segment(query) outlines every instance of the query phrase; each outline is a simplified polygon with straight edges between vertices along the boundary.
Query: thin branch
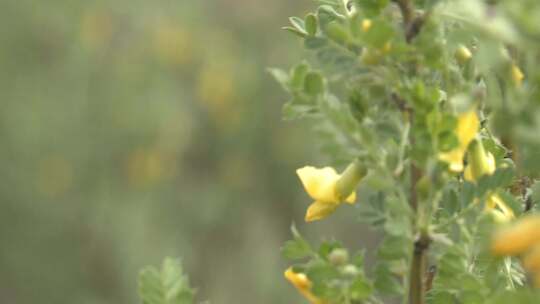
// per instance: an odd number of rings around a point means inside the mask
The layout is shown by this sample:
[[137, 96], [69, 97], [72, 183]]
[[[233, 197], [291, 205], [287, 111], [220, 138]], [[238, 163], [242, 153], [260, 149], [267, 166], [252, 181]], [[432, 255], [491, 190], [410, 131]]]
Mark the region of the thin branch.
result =
[[432, 12], [430, 10], [426, 13], [416, 16], [416, 12], [411, 0], [393, 0], [398, 6], [401, 12], [403, 20], [404, 32], [406, 40], [409, 44], [413, 38], [417, 36], [420, 32], [426, 20]]

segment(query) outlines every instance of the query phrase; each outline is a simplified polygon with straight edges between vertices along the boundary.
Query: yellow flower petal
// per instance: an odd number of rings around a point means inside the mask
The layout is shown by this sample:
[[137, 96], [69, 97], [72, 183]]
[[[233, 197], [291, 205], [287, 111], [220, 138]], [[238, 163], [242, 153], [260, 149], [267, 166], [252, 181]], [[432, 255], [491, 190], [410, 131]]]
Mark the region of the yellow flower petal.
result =
[[356, 192], [354, 192], [350, 194], [345, 200], [346, 203], [353, 204], [356, 202]]
[[489, 197], [487, 201], [486, 206], [486, 207], [492, 209], [497, 209], [504, 215], [506, 219], [505, 221], [509, 221], [515, 217], [513, 210], [509, 207], [506, 204], [501, 198], [499, 195], [494, 194], [490, 196]]
[[493, 218], [496, 223], [501, 223], [499, 224], [507, 223], [511, 220], [508, 216], [501, 211], [496, 209], [490, 209], [486, 211], [493, 216]]
[[336, 194], [335, 187], [337, 181], [340, 177], [332, 167], [326, 167], [321, 169], [309, 166], [307, 166], [297, 170], [297, 173], [307, 193], [316, 201], [332, 204], [339, 204], [339, 200]]
[[459, 141], [460, 147], [464, 150], [466, 150], [469, 143], [473, 140], [477, 133], [480, 125], [480, 123], [475, 109], [461, 114], [458, 118], [456, 133]]
[[371, 27], [372, 25], [372, 21], [369, 19], [365, 19], [363, 20], [362, 21], [362, 30], [363, 32], [367, 32]]
[[455, 131], [459, 144], [459, 146], [448, 152], [439, 153], [439, 160], [449, 163], [449, 169], [454, 172], [459, 172], [463, 171], [463, 158], [469, 144], [475, 137], [478, 131], [480, 124], [476, 111], [477, 110], [473, 110], [463, 113], [458, 116], [457, 126]]
[[498, 231], [495, 236], [492, 245], [492, 252], [497, 255], [517, 255], [522, 253], [529, 249], [532, 246], [540, 242], [540, 216], [528, 216], [521, 219], [520, 221], [509, 227], [504, 228]]
[[312, 284], [305, 274], [301, 273], [297, 273], [293, 272], [292, 268], [288, 268], [284, 274], [285, 278], [290, 281], [295, 288], [307, 299], [313, 304], [324, 304], [325, 302], [317, 297], [311, 292], [311, 288]]
[[513, 64], [512, 63], [511, 72], [512, 80], [513, 80], [515, 85], [520, 87], [524, 78], [524, 75], [520, 68], [517, 65]]
[[305, 221], [308, 222], [319, 220], [324, 218], [333, 213], [336, 209], [338, 205], [336, 204], [329, 204], [318, 201], [316, 201], [310, 205], [307, 210], [305, 218]]
[[[477, 181], [481, 176], [486, 175], [491, 175], [495, 172], [496, 168], [495, 158], [491, 152], [486, 152], [484, 158], [478, 159], [471, 158], [471, 161], [465, 169], [464, 176], [465, 180], [472, 182]], [[472, 168], [473, 162], [481, 162], [477, 164], [481, 171], [476, 173], [478, 174], [474, 174]], [[470, 153], [468, 157], [471, 157]]]
[[449, 169], [453, 172], [459, 172], [463, 171], [463, 159], [465, 152], [465, 151], [459, 148], [454, 149], [448, 152], [439, 153], [439, 160], [443, 161], [449, 164]]

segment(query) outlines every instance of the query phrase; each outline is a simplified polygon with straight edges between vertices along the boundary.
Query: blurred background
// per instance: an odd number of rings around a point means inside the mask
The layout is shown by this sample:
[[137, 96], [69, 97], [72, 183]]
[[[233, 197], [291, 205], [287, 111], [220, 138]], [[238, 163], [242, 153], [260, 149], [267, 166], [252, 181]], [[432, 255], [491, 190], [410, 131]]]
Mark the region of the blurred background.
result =
[[194, 285], [198, 288], [197, 300], [218, 303], [299, 303], [303, 301], [282, 277], [288, 262], [281, 258], [279, 247], [290, 237], [289, 228], [293, 220], [311, 241], [317, 241], [320, 235], [342, 239], [351, 248], [362, 246], [354, 241], [360, 231], [346, 230], [340, 222], [351, 222], [350, 208], [341, 208], [331, 220], [306, 226], [302, 219], [309, 201], [293, 171], [306, 164], [323, 165], [329, 162], [321, 155], [307, 123], [282, 122], [279, 110], [288, 97], [266, 72], [265, 67], [287, 67], [304, 57], [297, 39], [280, 29], [291, 15], [303, 15], [316, 4], [312, 1], [264, 0], [154, 0], [79, 1], [3, 0], [0, 11], [0, 205], [0, 303], [109, 304], [138, 303], [136, 288], [137, 271], [146, 264], [158, 265], [165, 256], [181, 257]]

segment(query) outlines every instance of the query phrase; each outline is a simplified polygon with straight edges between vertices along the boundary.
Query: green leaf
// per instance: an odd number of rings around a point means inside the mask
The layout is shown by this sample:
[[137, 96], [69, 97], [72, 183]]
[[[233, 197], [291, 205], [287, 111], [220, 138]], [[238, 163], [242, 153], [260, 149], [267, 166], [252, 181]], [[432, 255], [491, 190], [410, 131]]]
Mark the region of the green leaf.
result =
[[310, 245], [300, 234], [297, 230], [294, 224], [291, 227], [291, 231], [293, 235], [293, 240], [286, 241], [281, 250], [282, 254], [285, 258], [294, 260], [299, 259], [305, 258], [313, 254], [313, 251]]
[[343, 44], [347, 42], [350, 38], [348, 33], [345, 27], [341, 24], [337, 22], [330, 22], [327, 26], [325, 30], [326, 33], [329, 38], [338, 43]]
[[306, 48], [309, 49], [319, 49], [327, 45], [328, 43], [327, 39], [318, 37], [307, 37], [304, 43]]
[[304, 62], [302, 62], [294, 67], [291, 71], [290, 81], [290, 85], [295, 88], [302, 88], [304, 84], [304, 79], [310, 68], [308, 64]]
[[290, 78], [288, 73], [281, 69], [277, 68], [268, 68], [267, 70], [280, 85], [287, 91], [289, 90], [289, 84]]
[[374, 287], [380, 294], [385, 295], [401, 295], [404, 291], [403, 287], [398, 280], [396, 276], [391, 273], [389, 264], [385, 262], [380, 262], [382, 263], [377, 264], [375, 268], [375, 280]]
[[307, 35], [307, 33], [305, 29], [305, 25], [304, 20], [298, 17], [290, 17], [289, 20], [290, 22], [293, 26], [296, 29], [300, 32], [301, 32]]
[[365, 277], [361, 276], [358, 276], [351, 285], [349, 289], [349, 292], [351, 299], [360, 301], [369, 298], [373, 292], [373, 288], [372, 284], [368, 281], [367, 281]]
[[324, 78], [323, 77], [319, 72], [312, 71], [307, 73], [304, 80], [304, 90], [308, 95], [315, 96], [322, 94], [325, 90]]
[[516, 216], [519, 216], [523, 211], [523, 207], [522, 203], [515, 198], [511, 193], [504, 191], [498, 191], [498, 193], [500, 197], [507, 206], [513, 211]]
[[157, 270], [155, 267], [149, 266], [143, 269], [139, 274], [138, 287], [140, 297], [144, 304], [188, 304], [193, 303], [194, 292], [189, 286], [187, 277], [183, 274], [180, 259], [166, 258], [163, 263], [161, 271]]
[[383, 9], [387, 6], [389, 1], [387, 0], [354, 0], [355, 3], [360, 10], [364, 12], [367, 16], [371, 17], [379, 15], [382, 10]]
[[391, 24], [381, 20], [377, 20], [373, 22], [373, 23], [369, 31], [365, 33], [364, 37], [366, 44], [372, 47], [377, 48], [383, 48], [385, 44], [393, 38], [395, 33], [394, 29]]
[[482, 196], [489, 191], [499, 188], [503, 188], [509, 186], [513, 180], [514, 176], [514, 170], [511, 168], [499, 168], [491, 175], [487, 175], [483, 176], [478, 180], [477, 193], [478, 196]]
[[307, 14], [304, 20], [305, 27], [305, 31], [311, 36], [314, 36], [317, 32], [318, 23], [317, 18], [314, 14]]
[[301, 38], [303, 38], [307, 36], [307, 33], [305, 31], [301, 31], [294, 27], [286, 26], [287, 27], [282, 27], [282, 29], [290, 32]]

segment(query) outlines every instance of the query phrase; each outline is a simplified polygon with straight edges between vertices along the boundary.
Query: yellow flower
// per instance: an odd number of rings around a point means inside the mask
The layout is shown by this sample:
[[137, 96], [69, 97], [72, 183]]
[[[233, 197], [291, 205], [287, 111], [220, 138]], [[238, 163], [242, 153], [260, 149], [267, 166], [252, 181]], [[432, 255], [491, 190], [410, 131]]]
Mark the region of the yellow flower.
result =
[[367, 32], [371, 27], [372, 25], [372, 21], [369, 19], [363, 19], [362, 22], [362, 30], [363, 32]]
[[455, 56], [456, 59], [460, 64], [464, 64], [472, 58], [472, 54], [470, 50], [465, 46], [464, 45], [460, 45], [456, 51]]
[[284, 274], [285, 278], [291, 282], [301, 294], [313, 304], [322, 304], [327, 303], [317, 297], [311, 292], [312, 282], [308, 279], [306, 275], [302, 273], [297, 273], [293, 272], [292, 268], [288, 268]]
[[521, 254], [528, 250], [533, 246], [540, 243], [540, 216], [536, 215], [531, 215], [523, 218], [511, 226], [500, 229], [495, 235], [492, 245], [492, 252], [496, 255], [516, 255]]
[[494, 194], [488, 197], [486, 204], [486, 211], [492, 214], [495, 221], [499, 223], [505, 223], [515, 218], [514, 212], [506, 204], [498, 195]]
[[470, 157], [471, 158], [469, 163], [465, 169], [464, 173], [464, 177], [466, 181], [474, 182], [478, 180], [481, 176], [486, 175], [490, 175], [494, 173], [496, 169], [496, 166], [494, 156], [489, 152], [485, 153], [482, 146], [480, 154], [478, 158]]
[[449, 163], [449, 169], [454, 172], [459, 172], [463, 171], [463, 158], [469, 144], [474, 139], [479, 128], [479, 120], [475, 110], [469, 111], [459, 115], [455, 133], [458, 139], [459, 146], [448, 152], [443, 152], [439, 154], [439, 160]]
[[[468, 158], [469, 158], [469, 163], [465, 169], [464, 174], [464, 179], [470, 182], [475, 182], [484, 175], [492, 175], [496, 169], [496, 164], [494, 156], [489, 152], [485, 151], [481, 141], [477, 140], [472, 143], [472, 145]], [[486, 211], [493, 215], [496, 222], [506, 222], [514, 218], [514, 213], [497, 194], [489, 194], [486, 203]]]
[[540, 243], [535, 245], [534, 246], [527, 254], [523, 259], [523, 265], [526, 270], [533, 272], [540, 272]]
[[524, 75], [520, 68], [517, 65], [513, 64], [512, 63], [511, 70], [511, 76], [513, 81], [515, 85], [519, 87], [522, 83], [524, 78]]
[[344, 202], [352, 204], [356, 201], [356, 195], [355, 190], [361, 178], [364, 176], [365, 172], [360, 168], [358, 163], [354, 161], [340, 176], [332, 167], [317, 168], [309, 166], [304, 167], [296, 171], [306, 191], [311, 198], [315, 200], [308, 208], [305, 219], [308, 222], [323, 219], [335, 211], [338, 206]]

